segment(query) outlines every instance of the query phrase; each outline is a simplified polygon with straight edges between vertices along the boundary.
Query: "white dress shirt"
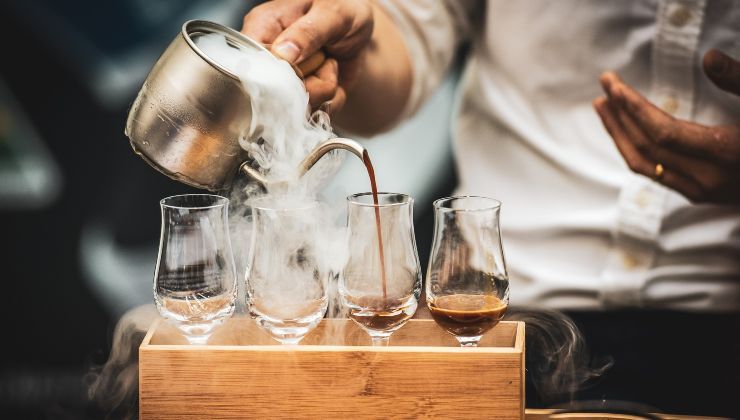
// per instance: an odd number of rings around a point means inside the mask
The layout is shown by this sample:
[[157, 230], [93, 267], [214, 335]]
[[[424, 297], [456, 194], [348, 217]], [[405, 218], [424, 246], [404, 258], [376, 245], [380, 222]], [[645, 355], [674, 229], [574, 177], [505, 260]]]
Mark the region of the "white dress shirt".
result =
[[740, 310], [740, 207], [693, 204], [678, 193], [629, 170], [591, 105], [593, 99], [602, 94], [598, 81], [601, 71], [612, 69], [654, 103], [679, 118], [710, 125], [740, 123], [740, 99], [715, 87], [700, 68], [703, 53], [713, 47], [740, 58], [740, 1], [722, 0], [547, 1], [377, 0], [403, 31], [414, 67], [414, 81], [407, 114], [413, 113], [444, 77], [462, 40], [472, 42], [461, 82], [453, 133], [460, 184], [457, 193], [490, 196], [502, 201], [502, 232], [511, 285], [511, 303], [574, 309], [604, 309], [626, 307], [664, 308], [709, 311]]

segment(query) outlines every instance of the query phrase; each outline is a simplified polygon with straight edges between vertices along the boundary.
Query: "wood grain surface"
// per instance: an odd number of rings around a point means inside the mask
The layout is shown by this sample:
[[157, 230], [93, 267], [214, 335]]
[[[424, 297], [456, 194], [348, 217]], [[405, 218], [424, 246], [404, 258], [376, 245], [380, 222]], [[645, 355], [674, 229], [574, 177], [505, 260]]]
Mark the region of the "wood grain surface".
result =
[[429, 320], [412, 320], [392, 336], [389, 347], [371, 347], [369, 337], [351, 321], [344, 319], [325, 319], [299, 346], [283, 346], [275, 342], [248, 318], [233, 318], [217, 331], [206, 346], [191, 346], [167, 323], [161, 322], [154, 325], [140, 347], [140, 414], [142, 419], [223, 418], [469, 418], [522, 418], [524, 414], [524, 323], [502, 322], [486, 335], [479, 348], [459, 348], [455, 340]]

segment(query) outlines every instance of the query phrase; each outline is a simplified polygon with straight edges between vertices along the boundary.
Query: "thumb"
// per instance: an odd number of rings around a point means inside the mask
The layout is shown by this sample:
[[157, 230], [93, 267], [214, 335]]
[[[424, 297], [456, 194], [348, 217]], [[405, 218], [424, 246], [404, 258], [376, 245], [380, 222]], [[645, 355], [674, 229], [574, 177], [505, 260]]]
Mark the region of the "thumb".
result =
[[275, 40], [272, 47], [272, 52], [293, 64], [299, 63], [320, 49], [325, 45], [339, 38], [347, 32], [351, 26], [351, 20], [327, 8], [326, 3], [316, 2], [305, 15], [298, 19], [285, 29]]
[[740, 96], [740, 62], [725, 54], [716, 49], [711, 49], [704, 55], [703, 62], [704, 71], [711, 80], [716, 85], [721, 89]]

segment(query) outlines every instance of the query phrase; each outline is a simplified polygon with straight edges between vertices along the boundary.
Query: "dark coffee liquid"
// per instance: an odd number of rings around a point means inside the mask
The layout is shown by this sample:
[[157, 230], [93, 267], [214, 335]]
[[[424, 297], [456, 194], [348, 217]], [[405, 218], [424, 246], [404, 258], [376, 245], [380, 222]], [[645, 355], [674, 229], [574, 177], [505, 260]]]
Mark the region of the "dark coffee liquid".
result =
[[428, 306], [433, 317], [437, 324], [453, 335], [461, 337], [471, 337], [480, 336], [491, 329], [502, 319], [506, 312], [508, 305], [493, 295], [477, 295], [457, 294], [455, 295], [439, 296], [428, 302]]
[[386, 274], [383, 241], [382, 235], [379, 204], [377, 187], [374, 169], [371, 162], [368, 152], [365, 150], [363, 153], [363, 162], [367, 170], [370, 181], [374, 205], [376, 229], [378, 241], [379, 254], [381, 274], [381, 280], [382, 294], [384, 301], [387, 297]]
[[372, 330], [385, 331], [392, 330], [406, 322], [413, 315], [410, 315], [401, 309], [397, 309], [397, 310], [377, 312], [361, 311], [350, 310], [349, 318], [366, 328]]

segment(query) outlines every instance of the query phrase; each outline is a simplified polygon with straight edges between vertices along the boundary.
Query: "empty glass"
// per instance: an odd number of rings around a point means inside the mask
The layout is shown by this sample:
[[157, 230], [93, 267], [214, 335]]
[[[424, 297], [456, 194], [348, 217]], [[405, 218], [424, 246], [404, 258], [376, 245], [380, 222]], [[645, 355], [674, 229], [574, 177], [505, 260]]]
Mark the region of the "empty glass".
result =
[[413, 227], [413, 199], [407, 195], [391, 193], [378, 193], [378, 206], [373, 203], [373, 197], [370, 192], [348, 196], [348, 260], [340, 276], [339, 292], [343, 303], [349, 309], [349, 316], [370, 335], [373, 345], [387, 345], [390, 335], [406, 323], [416, 312], [421, 289], [421, 274]]
[[327, 310], [327, 271], [321, 262], [320, 249], [320, 207], [317, 202], [295, 199], [273, 199], [263, 198], [252, 202], [253, 232], [247, 280], [247, 302], [250, 313], [261, 327], [282, 344], [296, 344], [307, 334], [317, 326]]
[[214, 195], [198, 194], [171, 196], [160, 201], [162, 220], [160, 244], [154, 279], [154, 298], [159, 312], [182, 331], [191, 344], [205, 344], [212, 331], [233, 313], [236, 295], [236, 274], [228, 228], [228, 199]]
[[471, 196], [441, 198], [434, 202], [435, 222], [434, 236], [427, 275], [426, 294], [427, 304], [435, 321], [448, 332], [455, 336], [463, 347], [473, 347], [477, 345], [483, 334], [493, 328], [505, 315], [509, 299], [509, 285], [503, 252], [499, 226], [500, 202], [491, 198]]

